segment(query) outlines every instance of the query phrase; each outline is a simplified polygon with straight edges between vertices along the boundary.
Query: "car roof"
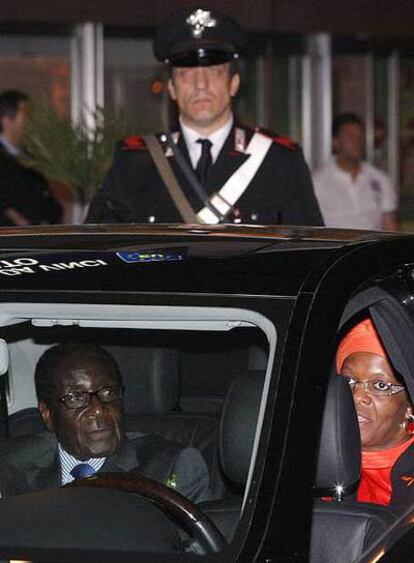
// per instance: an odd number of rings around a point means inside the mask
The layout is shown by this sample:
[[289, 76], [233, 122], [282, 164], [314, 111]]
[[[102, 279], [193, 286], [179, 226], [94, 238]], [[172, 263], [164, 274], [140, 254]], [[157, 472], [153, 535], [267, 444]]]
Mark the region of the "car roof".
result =
[[84, 225], [67, 225], [16, 227], [0, 227], [0, 247], [4, 247], [13, 240], [15, 244], [19, 244], [25, 240], [25, 245], [29, 243], [41, 247], [49, 245], [51, 236], [63, 243], [75, 243], [79, 237], [87, 238], [91, 235], [106, 239], [107, 238], [134, 235], [134, 236], [171, 238], [180, 237], [223, 237], [227, 239], [239, 238], [272, 240], [277, 241], [302, 239], [316, 241], [320, 243], [327, 242], [335, 243], [339, 245], [391, 237], [402, 234], [377, 231], [320, 227], [292, 226], [286, 226], [280, 225], [272, 226], [227, 224], [213, 225], [155, 224], [86, 224]]
[[403, 235], [379, 232], [305, 227], [275, 227], [220, 225], [84, 225], [74, 226], [0, 228], [0, 290], [71, 291], [126, 291], [160, 293], [266, 295], [297, 295], [309, 273], [317, 267], [354, 248], [396, 238]]

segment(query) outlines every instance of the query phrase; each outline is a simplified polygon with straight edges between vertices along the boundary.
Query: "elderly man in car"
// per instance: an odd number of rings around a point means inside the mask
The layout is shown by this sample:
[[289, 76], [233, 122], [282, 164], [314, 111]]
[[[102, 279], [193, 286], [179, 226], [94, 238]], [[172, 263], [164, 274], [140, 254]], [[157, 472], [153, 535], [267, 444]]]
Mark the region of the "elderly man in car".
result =
[[7, 496], [60, 486], [98, 472], [136, 472], [145, 477], [149, 477], [175, 489], [193, 502], [207, 500], [209, 496], [209, 474], [205, 463], [199, 451], [193, 448], [184, 448], [177, 443], [147, 434], [135, 433], [127, 435], [124, 429], [123, 394], [122, 379], [117, 365], [111, 355], [102, 348], [94, 344], [67, 343], [55, 346], [47, 350], [38, 361], [35, 372], [35, 383], [39, 410], [48, 432], [11, 439], [1, 460], [0, 467], [0, 488], [2, 496]]

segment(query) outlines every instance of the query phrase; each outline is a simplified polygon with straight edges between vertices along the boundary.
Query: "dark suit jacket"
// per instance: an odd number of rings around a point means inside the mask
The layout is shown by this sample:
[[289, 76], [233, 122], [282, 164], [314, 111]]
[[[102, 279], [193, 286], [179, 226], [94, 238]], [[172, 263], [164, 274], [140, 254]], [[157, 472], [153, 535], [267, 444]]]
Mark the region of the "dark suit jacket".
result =
[[[200, 453], [194, 448], [183, 448], [176, 443], [154, 435], [130, 433], [115, 456], [108, 458], [99, 472], [128, 472], [132, 471], [170, 485], [176, 484], [175, 489], [195, 503], [209, 499], [209, 477], [206, 465]], [[42, 432], [31, 436], [23, 436], [10, 439], [0, 452], [0, 492], [3, 497], [61, 486], [57, 438], [53, 433]]]
[[50, 224], [57, 223], [61, 220], [62, 210], [60, 206], [50, 193], [48, 186], [43, 176], [33, 169], [25, 166], [15, 157], [6, 152], [2, 144], [0, 142], [0, 226], [9, 226], [14, 224], [4, 215], [4, 210], [8, 207], [12, 207], [27, 219], [30, 224]]
[[[305, 225], [323, 225], [323, 220], [313, 190], [310, 174], [300, 149], [288, 139], [274, 137], [273, 142], [264, 160], [246, 190], [235, 205], [235, 212], [224, 221], [231, 222], [236, 218], [243, 223]], [[183, 222], [154, 164], [142, 137], [129, 137], [118, 145], [113, 164], [101, 188], [93, 198], [86, 221], [90, 223], [117, 222], [148, 223]], [[240, 166], [248, 159], [249, 155], [240, 150], [240, 129], [244, 135], [246, 148], [255, 130], [237, 123], [233, 127], [214, 165], [208, 171], [206, 190], [209, 195], [219, 190]], [[195, 193], [165, 142], [161, 141], [175, 175], [184, 193], [196, 213], [203, 207], [204, 203]], [[179, 130], [178, 147], [191, 168], [190, 158], [182, 135]]]

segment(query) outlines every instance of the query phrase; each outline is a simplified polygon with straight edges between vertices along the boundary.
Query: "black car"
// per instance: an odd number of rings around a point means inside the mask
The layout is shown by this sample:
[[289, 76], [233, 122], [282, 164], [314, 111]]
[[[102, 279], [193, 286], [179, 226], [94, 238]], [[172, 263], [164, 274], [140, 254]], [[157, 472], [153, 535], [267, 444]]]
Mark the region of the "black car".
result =
[[351, 391], [335, 373], [334, 359], [339, 335], [351, 321], [369, 309], [382, 319], [383, 331], [396, 335], [396, 349], [408, 355], [407, 370], [414, 354], [414, 236], [344, 230], [223, 226], [91, 226], [0, 230], [0, 370], [1, 398], [0, 493], [2, 463], [10, 454], [10, 443], [45, 433], [36, 405], [33, 377], [35, 365], [42, 352], [54, 344], [73, 340], [98, 342], [115, 357], [124, 376], [126, 431], [165, 437], [200, 450], [210, 472], [210, 500], [194, 506], [174, 490], [174, 483], [157, 484], [137, 474], [99, 474], [74, 486], [4, 497], [0, 502], [0, 559], [35, 561], [161, 561], [286, 562], [413, 561], [414, 555], [413, 521], [414, 488], [407, 484], [407, 496], [399, 511], [353, 500], [360, 472], [360, 444]]

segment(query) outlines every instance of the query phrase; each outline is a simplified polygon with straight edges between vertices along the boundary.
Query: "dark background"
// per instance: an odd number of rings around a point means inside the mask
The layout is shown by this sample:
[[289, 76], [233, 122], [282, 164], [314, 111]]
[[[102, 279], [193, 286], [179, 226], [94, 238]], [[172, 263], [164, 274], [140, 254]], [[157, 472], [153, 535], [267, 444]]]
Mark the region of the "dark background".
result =
[[[261, 0], [255, 3], [250, 0], [223, 0], [199, 3], [203, 7], [215, 7], [231, 14], [236, 14], [239, 21], [248, 31], [265, 32], [297, 32], [306, 33], [324, 31], [335, 33], [368, 34], [383, 37], [409, 37], [414, 35], [414, 0], [347, 0], [343, 3], [330, 0]], [[0, 23], [42, 23], [69, 24], [81, 21], [98, 21], [108, 25], [131, 27], [139, 29], [150, 29], [171, 12], [180, 7], [189, 5], [194, 6], [195, 2], [155, 0], [148, 1], [128, 0], [76, 0], [56, 3], [56, 0], [3, 0], [0, 4]]]

